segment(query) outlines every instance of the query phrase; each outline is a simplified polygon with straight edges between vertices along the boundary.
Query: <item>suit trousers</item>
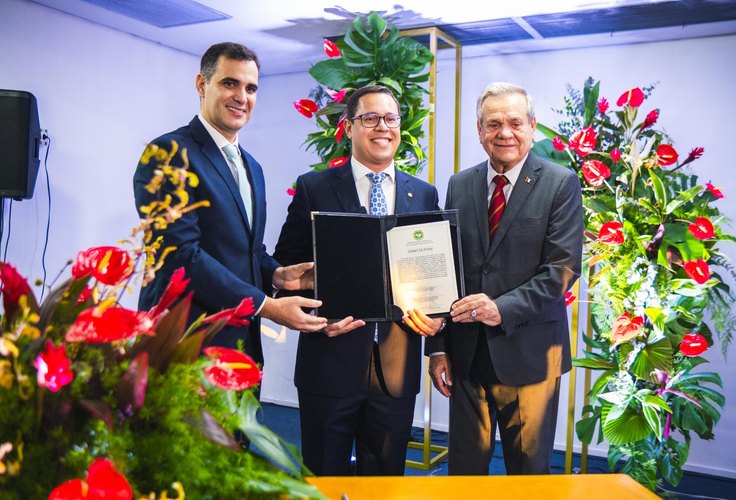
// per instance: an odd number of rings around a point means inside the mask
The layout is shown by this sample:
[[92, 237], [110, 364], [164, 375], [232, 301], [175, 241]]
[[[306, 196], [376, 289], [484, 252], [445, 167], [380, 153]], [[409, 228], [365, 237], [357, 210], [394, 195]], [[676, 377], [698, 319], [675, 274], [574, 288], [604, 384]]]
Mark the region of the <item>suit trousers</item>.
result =
[[469, 378], [455, 376], [450, 404], [450, 420], [448, 474], [453, 475], [487, 475], [495, 443], [496, 428], [499, 429], [506, 471], [508, 475], [529, 474], [549, 474], [553, 448], [558, 408], [560, 377], [551, 378], [537, 383], [520, 386], [503, 385], [493, 371], [485, 335], [481, 331]]
[[[366, 390], [344, 397], [332, 397], [314, 394], [298, 389], [301, 431], [302, 456], [305, 464], [316, 476], [367, 476], [404, 475], [407, 448], [413, 420], [415, 397], [395, 398], [388, 394], [381, 378], [377, 346], [374, 342], [372, 358], [366, 376], [369, 380]], [[355, 470], [350, 458], [355, 445]]]

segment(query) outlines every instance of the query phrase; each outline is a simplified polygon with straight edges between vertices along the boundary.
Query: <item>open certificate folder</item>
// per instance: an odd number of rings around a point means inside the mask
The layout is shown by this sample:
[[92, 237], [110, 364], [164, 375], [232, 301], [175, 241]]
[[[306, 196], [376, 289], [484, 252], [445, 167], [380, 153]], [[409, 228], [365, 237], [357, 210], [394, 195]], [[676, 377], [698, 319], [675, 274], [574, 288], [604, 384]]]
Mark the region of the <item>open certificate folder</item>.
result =
[[407, 309], [416, 308], [430, 315], [447, 315], [453, 302], [464, 295], [464, 288], [457, 211], [449, 210], [387, 216], [317, 212], [312, 213], [315, 271], [315, 296], [323, 302], [317, 313], [333, 321], [349, 316], [370, 321], [390, 320], [398, 321]]

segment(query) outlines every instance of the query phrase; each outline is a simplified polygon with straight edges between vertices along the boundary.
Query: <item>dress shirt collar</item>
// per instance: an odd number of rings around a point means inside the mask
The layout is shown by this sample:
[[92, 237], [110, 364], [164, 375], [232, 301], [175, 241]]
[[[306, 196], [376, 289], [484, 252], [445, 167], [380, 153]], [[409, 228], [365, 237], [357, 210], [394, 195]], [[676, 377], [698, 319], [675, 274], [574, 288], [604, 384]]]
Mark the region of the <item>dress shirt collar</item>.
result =
[[[528, 157], [528, 153], [520, 162], [510, 169], [502, 174], [501, 175], [505, 176], [511, 188], [513, 188], [517, 182], [519, 176], [522, 168]], [[487, 181], [487, 185], [490, 187], [495, 176], [500, 174], [496, 170], [494, 170], [489, 159], [487, 163], [488, 168]]]
[[[367, 174], [375, 172], [358, 161], [353, 155], [351, 161], [352, 172], [356, 182], [361, 179], [367, 176]], [[386, 173], [391, 180], [395, 182], [395, 168], [393, 160], [389, 166], [384, 169], [379, 173]]]
[[234, 142], [232, 143], [229, 141], [216, 129], [199, 113], [198, 118], [214, 141], [218, 148], [222, 151], [225, 146], [232, 144], [238, 147], [238, 139], [237, 134]]

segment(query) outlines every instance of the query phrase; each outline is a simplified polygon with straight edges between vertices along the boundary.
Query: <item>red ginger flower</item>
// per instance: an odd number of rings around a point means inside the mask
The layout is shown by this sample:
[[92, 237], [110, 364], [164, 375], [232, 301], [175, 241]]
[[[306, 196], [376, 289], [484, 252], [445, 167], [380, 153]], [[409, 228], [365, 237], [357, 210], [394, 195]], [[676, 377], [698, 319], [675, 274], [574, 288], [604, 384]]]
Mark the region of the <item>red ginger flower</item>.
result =
[[555, 150], [562, 151], [564, 150], [566, 146], [559, 136], [555, 136], [555, 137], [552, 142], [553, 147]]
[[703, 240], [710, 239], [714, 237], [714, 228], [711, 222], [708, 218], [704, 217], [697, 217], [693, 223], [689, 224], [688, 228], [691, 233], [696, 239]]
[[617, 105], [620, 106], [628, 105], [633, 108], [639, 107], [643, 103], [644, 99], [644, 95], [640, 88], [636, 87], [629, 90], [625, 92], [621, 95], [617, 101]]
[[575, 132], [568, 142], [568, 146], [573, 150], [577, 152], [580, 156], [584, 157], [593, 152], [596, 145], [597, 136], [592, 126]]
[[713, 185], [713, 184], [709, 182], [705, 184], [705, 185], [708, 190], [715, 198], [720, 199], [724, 197], [724, 196], [721, 190]]
[[657, 122], [659, 116], [659, 112], [656, 108], [649, 113], [647, 115], [642, 125], [642, 130], [648, 128], [652, 126]]
[[337, 45], [332, 41], [328, 39], [325, 39], [323, 45], [324, 50], [327, 56], [330, 58], [340, 57], [341, 53]]
[[598, 101], [597, 106], [598, 110], [601, 114], [605, 114], [609, 108], [609, 103], [606, 98], [602, 98]]
[[628, 312], [624, 312], [613, 323], [611, 330], [611, 339], [614, 346], [635, 338], [642, 332], [643, 326], [643, 317], [637, 316], [633, 316]]
[[129, 338], [144, 334], [153, 335], [153, 320], [147, 312], [134, 311], [120, 307], [106, 307], [102, 306], [85, 310], [80, 313], [75, 321], [67, 331], [65, 338], [67, 342], [84, 342], [97, 343], [110, 342]]
[[656, 151], [657, 163], [661, 166], [667, 166], [675, 163], [678, 158], [678, 154], [672, 146], [668, 144], [661, 144]]
[[207, 317], [202, 321], [205, 323], [213, 323], [222, 320], [226, 320], [226, 325], [237, 326], [245, 326], [250, 324], [250, 317], [255, 313], [255, 309], [252, 297], [245, 297], [235, 308], [227, 309]]
[[302, 99], [293, 102], [294, 107], [299, 113], [308, 118], [313, 118], [314, 114], [318, 109], [318, 105], [314, 101], [310, 99]]
[[700, 158], [704, 152], [704, 148], [702, 147], [696, 147], [691, 150], [688, 156], [681, 164], [681, 166], [682, 166]]
[[566, 292], [564, 297], [565, 299], [565, 306], [569, 306], [575, 301], [576, 297], [571, 291], [567, 291], [569, 292]]
[[126, 279], [133, 273], [134, 263], [128, 252], [120, 248], [111, 246], [101, 246], [99, 247], [92, 247], [78, 253], [71, 270], [72, 276], [77, 279], [90, 275], [101, 283], [114, 286]]
[[87, 474], [87, 481], [76, 479], [68, 481], [55, 488], [49, 495], [49, 500], [80, 500], [84, 499], [93, 500], [132, 500], [133, 494], [131, 487], [124, 475], [118, 472], [112, 462], [106, 459], [98, 458], [90, 464]]
[[335, 168], [341, 166], [345, 164], [350, 160], [350, 156], [345, 156], [343, 157], [339, 157], [331, 159], [329, 163], [329, 167], [331, 168]]
[[584, 178], [591, 186], [596, 187], [603, 185], [604, 181], [610, 177], [611, 173], [608, 167], [603, 162], [596, 160], [590, 160], [583, 162], [581, 169]]
[[624, 244], [625, 238], [622, 228], [623, 227], [621, 223], [617, 221], [610, 221], [603, 224], [599, 232], [598, 241], [609, 244], [616, 245]]
[[613, 162], [617, 162], [620, 160], [621, 156], [621, 151], [617, 148], [613, 148], [609, 153], [610, 156]]
[[181, 267], [174, 271], [164, 293], [158, 303], [149, 311], [149, 315], [153, 318], [156, 318], [169, 308], [184, 292], [191, 279], [185, 279], [185, 269]]
[[253, 359], [243, 352], [233, 349], [218, 347], [208, 347], [203, 350], [204, 354], [214, 361], [214, 364], [203, 369], [205, 375], [209, 382], [215, 386], [225, 390], [240, 391], [247, 389], [259, 383], [262, 378], [262, 373]]
[[63, 344], [56, 348], [51, 340], [47, 340], [45, 351], [37, 356], [34, 362], [37, 372], [37, 382], [39, 386], [48, 388], [51, 392], [57, 392], [63, 387], [71, 383], [74, 378], [74, 372], [70, 369], [71, 363], [65, 352], [65, 345]]
[[685, 271], [688, 276], [699, 284], [705, 284], [710, 278], [710, 272], [709, 267], [706, 261], [702, 259], [698, 259], [690, 261], [686, 261], [683, 265]]
[[707, 350], [708, 348], [707, 340], [701, 335], [696, 333], [689, 333], [684, 336], [678, 350], [684, 355], [689, 357], [698, 356]]
[[5, 311], [8, 316], [13, 316], [18, 307], [19, 300], [22, 296], [26, 296], [32, 292], [26, 279], [21, 276], [13, 266], [7, 263], [0, 262], [0, 292], [3, 297], [3, 306]]

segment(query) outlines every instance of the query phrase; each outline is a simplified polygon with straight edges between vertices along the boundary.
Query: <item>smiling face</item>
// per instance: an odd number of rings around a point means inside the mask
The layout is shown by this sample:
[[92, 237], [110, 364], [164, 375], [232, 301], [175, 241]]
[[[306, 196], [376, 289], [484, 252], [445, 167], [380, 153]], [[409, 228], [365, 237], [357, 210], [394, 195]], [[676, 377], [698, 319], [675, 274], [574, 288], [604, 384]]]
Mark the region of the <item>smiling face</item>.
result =
[[[367, 128], [363, 126], [360, 119], [356, 119], [345, 121], [345, 132], [352, 142], [352, 153], [356, 159], [374, 172], [380, 172], [389, 166], [395, 155], [400, 143], [400, 128], [388, 128], [381, 118], [375, 128]], [[369, 93], [361, 96], [354, 116], [358, 116], [368, 113], [373, 113], [383, 116], [389, 113], [399, 114], [398, 106], [391, 96], [383, 93]]]
[[491, 164], [497, 172], [502, 173], [509, 170], [521, 161], [531, 148], [536, 124], [536, 120], [529, 121], [527, 103], [525, 97], [520, 94], [511, 94], [498, 96], [489, 96], [483, 101], [481, 109], [481, 119], [477, 122], [477, 126], [480, 142], [490, 158]]
[[257, 65], [254, 61], [234, 60], [222, 55], [218, 59], [215, 71], [208, 82], [202, 74], [197, 75], [195, 84], [201, 99], [201, 113], [204, 118], [227, 139], [232, 142], [241, 128], [248, 122], [255, 106], [259, 73]]

